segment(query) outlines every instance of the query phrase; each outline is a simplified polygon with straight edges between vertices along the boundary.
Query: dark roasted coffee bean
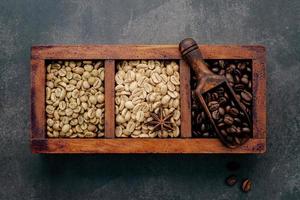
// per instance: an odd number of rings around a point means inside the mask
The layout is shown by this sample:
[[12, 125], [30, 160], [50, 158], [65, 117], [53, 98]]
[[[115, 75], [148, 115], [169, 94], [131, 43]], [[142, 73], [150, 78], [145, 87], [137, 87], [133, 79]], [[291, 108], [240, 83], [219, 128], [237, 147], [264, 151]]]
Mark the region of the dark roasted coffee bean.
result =
[[239, 63], [237, 67], [239, 68], [237, 69], [244, 70], [246, 67], [247, 66], [243, 63]]
[[242, 130], [243, 133], [250, 133], [251, 130], [247, 127], [243, 127]]
[[230, 112], [228, 111], [232, 108], [229, 106], [230, 105], [226, 106], [225, 110], [227, 111], [225, 112]]
[[222, 87], [218, 87], [216, 90], [217, 93], [224, 93], [224, 88]]
[[233, 116], [238, 116], [239, 112], [239, 110], [235, 108], [231, 108], [228, 113]]
[[233, 72], [233, 74], [239, 77], [241, 77], [242, 74], [239, 69], [235, 69]]
[[204, 131], [206, 128], [204, 122], [201, 126], [201, 131]]
[[229, 175], [231, 176], [227, 177], [225, 181], [228, 186], [232, 186], [236, 184], [237, 182], [237, 176], [235, 175]]
[[241, 132], [241, 128], [239, 127], [236, 128], [237, 132], [235, 133], [240, 134]]
[[252, 100], [252, 96], [249, 92], [245, 91], [242, 91], [244, 92], [241, 92], [241, 97], [246, 101], [251, 101]]
[[241, 187], [242, 191], [247, 193], [248, 192], [250, 191], [252, 186], [252, 182], [248, 179], [246, 179], [242, 182]]
[[228, 95], [225, 91], [224, 93], [224, 97], [227, 99], [228, 99]]
[[249, 82], [247, 75], [245, 75], [241, 78], [241, 82], [245, 84], [246, 86]]
[[239, 138], [238, 137], [234, 137], [234, 139], [235, 143], [239, 145], [240, 143], [241, 145], [241, 142]]
[[225, 113], [225, 112], [224, 108], [220, 107], [219, 108], [219, 114], [223, 116]]
[[234, 120], [233, 119], [233, 118], [228, 115], [225, 115], [224, 120], [224, 122], [228, 125], [232, 125]]
[[220, 131], [223, 136], [227, 136], [227, 132], [223, 129]]
[[238, 124], [242, 123], [240, 122], [242, 121], [238, 118], [234, 118], [234, 122]]
[[237, 132], [236, 128], [231, 126], [231, 127], [226, 129], [226, 133], [227, 132], [231, 134], [235, 134]]
[[207, 102], [210, 102], [211, 100], [211, 95], [212, 94], [208, 93], [206, 99]]
[[216, 126], [221, 127], [225, 126], [225, 123], [222, 122], [220, 123]]
[[234, 81], [233, 77], [230, 73], [226, 73], [226, 79], [227, 79], [229, 83], [233, 83]]
[[229, 171], [235, 171], [239, 169], [240, 167], [239, 163], [235, 162], [236, 161], [232, 161], [228, 163], [227, 164], [226, 166]]
[[192, 104], [192, 109], [197, 109], [198, 107], [198, 105], [194, 104]]
[[215, 101], [218, 99], [218, 93], [213, 93], [212, 96], [212, 100]]
[[225, 74], [225, 70], [223, 69], [221, 69], [219, 73], [219, 75], [224, 75]]
[[203, 110], [201, 113], [201, 116], [204, 120], [205, 116], [205, 112]]
[[219, 117], [221, 118], [216, 122], [219, 123], [223, 122], [223, 118]]
[[217, 110], [219, 107], [219, 103], [216, 101], [212, 101], [208, 103], [209, 110], [212, 111]]
[[246, 105], [249, 106], [251, 105], [251, 102], [247, 101], [246, 102], [243, 98], [241, 102], [242, 103]]
[[215, 67], [216, 68], [212, 68], [212, 71], [216, 73], [219, 72], [219, 68]]
[[220, 116], [220, 114], [218, 110], [216, 110], [212, 112], [212, 118], [215, 120], [219, 120]]
[[245, 104], [241, 101], [240, 100], [241, 106], [245, 109], [246, 108]]
[[251, 89], [252, 85], [250, 81], [249, 80], [248, 87], [249, 88]]
[[232, 73], [236, 67], [235, 65], [231, 64], [230, 63], [229, 67], [226, 68], [226, 72], [228, 73]]
[[219, 100], [219, 104], [222, 105], [226, 103], [227, 101], [228, 100], [224, 97], [221, 97]]
[[205, 132], [201, 135], [204, 137], [208, 137], [209, 135], [209, 133], [207, 132]]
[[244, 85], [242, 84], [237, 84], [234, 86], [234, 90], [237, 92], [241, 92], [244, 88]]
[[230, 105], [234, 107], [235, 107], [235, 102], [234, 101], [230, 101]]
[[226, 140], [229, 142], [233, 142], [233, 137], [229, 135], [227, 135]]
[[239, 76], [235, 75], [234, 77], [233, 75], [234, 83], [236, 83], [236, 84], [240, 82], [240, 80]]
[[225, 64], [224, 60], [220, 60], [219, 63], [220, 67], [223, 68], [224, 68]]
[[201, 124], [202, 123], [202, 119], [204, 119], [200, 116], [202, 115], [197, 115], [196, 122], [197, 124]]

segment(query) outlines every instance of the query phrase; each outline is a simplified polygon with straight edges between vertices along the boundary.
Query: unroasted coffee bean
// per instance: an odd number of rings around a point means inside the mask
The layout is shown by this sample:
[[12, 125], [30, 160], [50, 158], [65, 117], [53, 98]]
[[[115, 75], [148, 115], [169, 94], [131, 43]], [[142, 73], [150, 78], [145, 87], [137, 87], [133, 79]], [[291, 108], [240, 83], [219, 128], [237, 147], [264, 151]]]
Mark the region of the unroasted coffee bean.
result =
[[241, 187], [242, 191], [246, 193], [250, 191], [252, 186], [252, 183], [249, 179], [245, 179], [242, 183]]
[[237, 176], [235, 175], [229, 175], [231, 176], [227, 177], [225, 181], [228, 186], [232, 186], [236, 184], [237, 182]]

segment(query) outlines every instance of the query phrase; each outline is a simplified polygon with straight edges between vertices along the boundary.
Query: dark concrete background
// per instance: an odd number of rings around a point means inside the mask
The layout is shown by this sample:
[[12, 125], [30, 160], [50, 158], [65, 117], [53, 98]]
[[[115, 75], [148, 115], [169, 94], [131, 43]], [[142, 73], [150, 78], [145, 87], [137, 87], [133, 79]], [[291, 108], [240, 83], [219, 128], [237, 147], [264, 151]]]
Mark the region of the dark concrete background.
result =
[[[194, 0], [180, 1], [138, 1], [108, 1], [0, 0], [0, 129], [0, 199], [144, 199], [300, 199], [300, 150], [299, 146], [300, 138], [300, 103], [300, 4], [299, 0], [279, 1], [198, 1]], [[262, 44], [267, 47], [268, 117], [268, 149], [265, 155], [232, 156], [217, 155], [32, 155], [29, 149], [30, 61], [30, 47], [35, 44], [119, 43], [177, 43], [186, 36], [194, 37], [199, 43], [214, 44], [236, 43], [241, 44]], [[231, 160], [241, 162], [242, 168], [238, 173], [240, 178], [249, 177], [254, 181], [253, 191], [243, 195], [238, 186], [230, 188], [223, 183], [224, 179], [229, 173], [224, 166]]]

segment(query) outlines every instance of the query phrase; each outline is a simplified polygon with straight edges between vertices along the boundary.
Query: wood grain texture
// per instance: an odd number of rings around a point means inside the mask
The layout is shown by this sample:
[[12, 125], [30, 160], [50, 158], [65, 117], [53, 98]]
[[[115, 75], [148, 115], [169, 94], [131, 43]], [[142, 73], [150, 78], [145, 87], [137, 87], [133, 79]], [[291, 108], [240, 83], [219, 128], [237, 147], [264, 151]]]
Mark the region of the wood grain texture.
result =
[[179, 61], [180, 71], [180, 95], [181, 123], [181, 137], [184, 138], [190, 138], [192, 137], [191, 112], [191, 99], [190, 80], [190, 69], [188, 65], [182, 60]]
[[110, 153], [167, 153], [169, 154], [174, 153], [178, 154], [185, 153], [203, 153], [207, 154], [212, 153], [225, 153], [238, 154], [245, 153], [243, 154], [252, 153], [265, 153], [265, 139], [251, 139], [244, 145], [236, 149], [231, 149], [227, 148], [217, 139], [146, 139], [120, 139], [114, 138], [116, 139], [51, 139], [33, 140], [31, 141], [33, 153], [101, 153], [105, 154]]
[[[47, 45], [43, 46], [32, 46], [32, 58], [35, 59], [181, 59], [181, 55], [178, 49], [178, 45]], [[230, 45], [199, 45], [200, 50], [202, 53], [204, 59], [254, 59], [260, 56], [264, 50], [263, 46], [246, 46]]]
[[253, 67], [253, 92], [253, 105], [253, 137], [256, 138], [266, 138], [267, 130], [267, 126], [266, 122], [267, 118], [266, 103], [266, 76], [265, 61], [265, 57], [261, 57], [252, 61]]
[[43, 60], [32, 59], [31, 62], [31, 138], [45, 138], [45, 82], [46, 74], [45, 61]]
[[105, 133], [105, 138], [114, 138], [115, 136], [115, 87], [115, 61], [113, 60], [105, 60], [105, 87], [105, 94], [104, 92], [105, 98], [105, 125], [104, 129]]

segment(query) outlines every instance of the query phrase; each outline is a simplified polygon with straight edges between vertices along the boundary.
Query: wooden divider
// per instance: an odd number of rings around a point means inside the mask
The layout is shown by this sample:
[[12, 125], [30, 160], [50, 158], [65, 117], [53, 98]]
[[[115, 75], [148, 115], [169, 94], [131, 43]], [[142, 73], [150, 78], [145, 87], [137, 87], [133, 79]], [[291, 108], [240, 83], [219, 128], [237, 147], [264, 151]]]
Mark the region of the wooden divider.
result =
[[190, 69], [188, 65], [182, 60], [179, 61], [180, 71], [180, 99], [181, 119], [181, 138], [190, 138], [192, 137], [191, 120], [191, 106], [190, 77]]
[[105, 138], [114, 138], [115, 136], [115, 89], [114, 91], [115, 85], [115, 60], [105, 60], [104, 64], [105, 64], [105, 91], [104, 96], [105, 94]]

